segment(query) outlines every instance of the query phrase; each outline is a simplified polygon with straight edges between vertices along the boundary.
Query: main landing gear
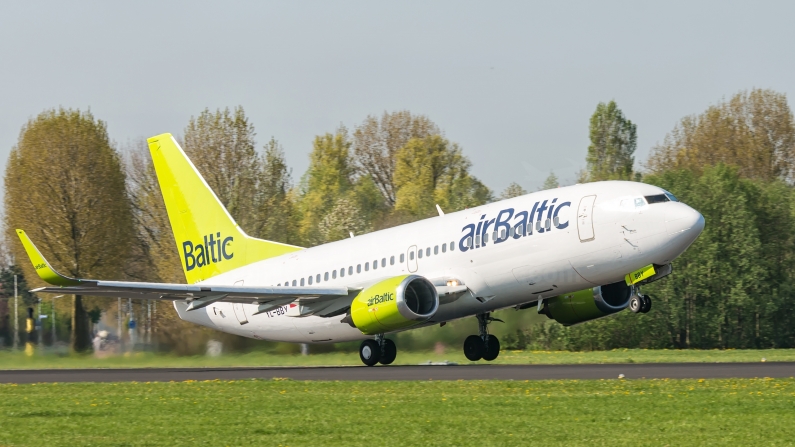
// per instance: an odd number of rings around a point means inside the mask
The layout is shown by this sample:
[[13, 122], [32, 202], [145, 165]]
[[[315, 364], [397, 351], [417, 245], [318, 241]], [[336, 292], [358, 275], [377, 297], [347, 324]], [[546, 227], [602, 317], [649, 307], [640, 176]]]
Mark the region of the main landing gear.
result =
[[369, 366], [373, 366], [379, 363], [386, 365], [390, 364], [395, 360], [397, 353], [396, 345], [391, 339], [385, 339], [383, 334], [378, 334], [375, 339], [367, 339], [362, 342], [359, 349], [360, 358], [365, 365]]
[[490, 317], [490, 313], [484, 313], [476, 315], [479, 326], [479, 335], [471, 335], [466, 338], [464, 344], [464, 353], [467, 359], [471, 361], [477, 361], [481, 359], [488, 361], [492, 361], [498, 357], [500, 349], [500, 343], [496, 336], [488, 334], [487, 326], [490, 322], [495, 321], [504, 322], [501, 320]]
[[641, 295], [639, 291], [630, 298], [628, 306], [630, 310], [634, 313], [646, 313], [650, 311], [652, 306], [652, 298], [648, 295]]

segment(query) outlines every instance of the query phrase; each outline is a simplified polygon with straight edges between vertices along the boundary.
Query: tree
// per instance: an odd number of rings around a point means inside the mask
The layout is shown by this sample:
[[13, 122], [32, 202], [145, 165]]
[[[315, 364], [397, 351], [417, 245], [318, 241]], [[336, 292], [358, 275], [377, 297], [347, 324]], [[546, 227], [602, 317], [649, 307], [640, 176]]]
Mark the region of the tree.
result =
[[370, 176], [374, 184], [382, 195], [387, 207], [393, 207], [396, 202], [397, 189], [394, 179], [398, 151], [412, 139], [416, 138], [421, 139], [433, 135], [440, 135], [441, 132], [437, 125], [424, 115], [413, 115], [407, 110], [390, 113], [384, 112], [380, 120], [373, 115], [369, 115], [362, 124], [355, 129], [353, 136], [353, 146], [356, 165], [361, 172]]
[[492, 200], [491, 191], [477, 179], [469, 174], [471, 163], [462, 153], [458, 145], [451, 143], [439, 135], [434, 135], [421, 139], [413, 139], [397, 152], [397, 162], [394, 177], [394, 183], [397, 188], [395, 210], [405, 212], [416, 218], [430, 217], [436, 213], [435, 204], [439, 204], [445, 210], [454, 211], [483, 204]]
[[611, 180], [628, 180], [632, 178], [634, 159], [634, 154], [637, 144], [636, 125], [625, 117], [614, 101], [607, 103], [599, 103], [590, 120], [590, 143], [587, 156], [587, 177], [588, 181]]
[[329, 133], [315, 138], [310, 156], [310, 165], [301, 182], [299, 204], [300, 217], [299, 230], [301, 239], [306, 243], [313, 245], [325, 242], [318, 231], [318, 224], [337, 202], [351, 192], [354, 186], [354, 169], [350, 151], [351, 143], [346, 129], [342, 127], [334, 134]]
[[287, 166], [282, 146], [273, 138], [264, 146], [265, 151], [260, 160], [261, 171], [257, 195], [258, 216], [257, 229], [253, 235], [261, 238], [286, 243], [297, 243], [296, 226], [296, 214], [293, 201], [290, 195], [291, 185], [291, 171]]
[[550, 172], [550, 174], [545, 180], [540, 189], [541, 190], [545, 190], [558, 188], [560, 186], [559, 181], [557, 177], [554, 173], [555, 172]]
[[[84, 278], [125, 279], [124, 270], [134, 235], [131, 207], [125, 188], [125, 177], [120, 157], [109, 141], [105, 123], [97, 119], [89, 112], [61, 108], [44, 112], [23, 127], [17, 144], [11, 151], [5, 175], [5, 220], [8, 239], [14, 241], [12, 250], [29, 281], [41, 284], [14, 230], [18, 228], [26, 230], [55, 268], [72, 277]], [[71, 346], [73, 350], [80, 352], [90, 349], [91, 341], [88, 316], [84, 304], [89, 305], [93, 302], [78, 295], [73, 298]]]
[[749, 92], [740, 92], [729, 100], [710, 107], [703, 114], [685, 117], [665, 138], [663, 143], [654, 147], [646, 165], [647, 169], [653, 173], [660, 173], [673, 169], [689, 169], [698, 172], [721, 163], [738, 167], [741, 176], [754, 179], [770, 180], [779, 179], [792, 182], [795, 171], [795, 123], [785, 95], [771, 90], [755, 89]]
[[231, 113], [228, 108], [213, 113], [206, 109], [196, 118], [191, 117], [190, 121], [185, 130], [184, 147], [186, 153], [231, 215], [246, 232], [253, 234], [257, 226], [257, 193], [259, 177], [262, 171], [260, 157], [256, 150], [254, 125], [249, 122], [242, 107], [238, 106]]
[[132, 207], [136, 233], [136, 246], [142, 254], [144, 267], [139, 279], [149, 281], [175, 283], [184, 283], [185, 279], [172, 230], [154, 167], [146, 141], [138, 140], [127, 150], [128, 156], [127, 164], [128, 192]]
[[521, 196], [527, 194], [527, 191], [523, 188], [516, 182], [512, 182], [500, 195], [500, 199], [508, 199]]

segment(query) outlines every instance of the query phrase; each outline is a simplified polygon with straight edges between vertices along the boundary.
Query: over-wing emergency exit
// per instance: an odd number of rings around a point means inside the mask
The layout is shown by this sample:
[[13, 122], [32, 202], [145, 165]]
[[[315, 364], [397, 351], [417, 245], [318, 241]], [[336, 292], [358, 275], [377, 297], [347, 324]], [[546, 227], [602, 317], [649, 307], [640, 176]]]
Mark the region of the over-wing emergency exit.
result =
[[672, 274], [672, 262], [696, 240], [706, 224], [701, 214], [676, 199], [672, 194], [653, 185], [621, 181], [588, 183], [534, 193], [310, 248], [304, 248], [250, 237], [243, 232], [169, 133], [149, 138], [149, 146], [187, 284], [108, 281], [67, 277], [57, 272], [22, 229], [16, 230], [39, 276], [52, 286], [32, 290], [39, 292], [172, 301], [181, 319], [226, 332], [256, 339], [302, 343], [320, 343], [362, 340], [359, 355], [365, 365], [391, 364], [398, 351], [389, 334], [475, 315], [480, 330], [466, 339], [463, 352], [470, 361], [496, 359], [500, 349], [498, 339], [488, 332], [492, 311], [504, 308], [531, 309], [565, 325], [577, 324], [623, 311], [649, 312], [653, 301], [639, 291], [642, 285]]

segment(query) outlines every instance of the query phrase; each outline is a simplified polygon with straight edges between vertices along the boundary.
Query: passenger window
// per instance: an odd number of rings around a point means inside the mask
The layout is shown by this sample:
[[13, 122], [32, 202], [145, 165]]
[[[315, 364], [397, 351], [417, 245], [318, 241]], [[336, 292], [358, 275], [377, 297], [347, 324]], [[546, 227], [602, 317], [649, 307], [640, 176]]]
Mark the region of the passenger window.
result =
[[442, 244], [442, 253], [446, 253], [447, 249], [447, 244]]
[[475, 246], [478, 247], [480, 246], [480, 235], [476, 235], [475, 238], [474, 243], [475, 241]]
[[373, 262], [373, 268], [374, 270], [378, 268], [378, 262], [379, 261], [375, 260]]
[[409, 258], [410, 260], [414, 260], [415, 256], [413, 251], [412, 250], [409, 254]]
[[330, 273], [326, 272], [324, 274], [324, 281], [328, 281], [329, 279], [329, 274]]
[[418, 251], [418, 258], [420, 258], [420, 260], [423, 256], [423, 250], [421, 249], [419, 250]]
[[438, 255], [439, 253], [439, 247], [438, 245], [434, 247], [434, 255]]
[[455, 246], [455, 242], [450, 242], [450, 250], [451, 252], [454, 251]]
[[293, 287], [297, 286], [297, 282], [296, 280], [292, 280], [292, 285]]
[[501, 229], [500, 232], [500, 238], [502, 239], [506, 239], [506, 231], [505, 229]]
[[353, 273], [353, 268], [354, 267], [350, 266], [348, 268], [348, 275], [352, 275]]
[[390, 258], [390, 265], [394, 265], [395, 263], [395, 258], [396, 257], [392, 256]]
[[426, 256], [430, 256], [431, 254], [431, 248], [429, 247], [427, 248], [426, 249]]
[[332, 279], [336, 279], [337, 275], [337, 271], [335, 270], [333, 271], [332, 272]]
[[473, 248], [473, 241], [472, 237], [467, 237], [465, 241], [465, 246], [470, 249]]
[[358, 264], [356, 270], [357, 273], [361, 273], [361, 264]]
[[340, 277], [344, 277], [345, 275], [345, 270], [346, 270], [345, 268], [341, 268], [340, 271]]
[[405, 259], [405, 256], [402, 252], [400, 255], [400, 263], [403, 263]]
[[381, 267], [385, 267], [386, 265], [386, 258], [382, 258], [381, 263]]
[[541, 226], [541, 221], [539, 220], [535, 222], [536, 231], [541, 231], [542, 227]]
[[369, 262], [366, 262], [365, 265], [365, 271], [369, 271]]
[[281, 283], [279, 283], [278, 282], [277, 287], [280, 287], [281, 285]]
[[549, 231], [551, 228], [551, 220], [548, 218], [547, 218], [544, 225], [546, 230]]
[[305, 279], [303, 278], [301, 278], [300, 282], [300, 286], [302, 286], [302, 288], [305, 284]]
[[558, 228], [560, 223], [559, 220], [559, 216], [555, 216], [553, 219], [553, 225], [557, 228]]
[[308, 285], [312, 285], [313, 283], [313, 278], [314, 277], [310, 276], [308, 278]]
[[483, 244], [485, 245], [489, 240], [489, 233], [484, 233], [483, 236]]

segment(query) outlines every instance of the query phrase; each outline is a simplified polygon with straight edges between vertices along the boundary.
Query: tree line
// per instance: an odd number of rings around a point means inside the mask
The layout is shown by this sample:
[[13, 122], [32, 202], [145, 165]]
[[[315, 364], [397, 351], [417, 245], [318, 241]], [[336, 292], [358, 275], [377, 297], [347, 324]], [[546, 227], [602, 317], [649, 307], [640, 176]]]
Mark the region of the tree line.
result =
[[[613, 101], [599, 104], [589, 122], [590, 145], [585, 152], [586, 168], [578, 175], [581, 182], [617, 179], [644, 181], [665, 188], [704, 214], [707, 226], [699, 240], [674, 264], [675, 274], [643, 289], [656, 298], [652, 312], [640, 315], [624, 313], [567, 329], [527, 311], [501, 311], [508, 324], [494, 329], [512, 348], [603, 349], [622, 347], [717, 348], [795, 346], [795, 306], [791, 305], [795, 248], [795, 201], [792, 188], [795, 163], [795, 126], [785, 95], [766, 89], [740, 93], [707, 109], [704, 113], [683, 118], [637, 170], [634, 157], [638, 130]], [[436, 203], [449, 212], [527, 193], [516, 182], [497, 195], [471, 173], [471, 164], [460, 145], [450, 140], [429, 117], [402, 111], [372, 115], [350, 129], [343, 126], [313, 138], [307, 171], [294, 180], [280, 143], [272, 137], [260, 147], [255, 129], [242, 107], [212, 111], [207, 109], [190, 119], [179, 139], [185, 151], [241, 227], [252, 236], [303, 246], [311, 246], [434, 216]], [[144, 281], [185, 282], [146, 142], [136, 140], [120, 148], [111, 143], [105, 123], [84, 110], [49, 109], [25, 124], [9, 157], [5, 175], [5, 244], [11, 260], [0, 275], [6, 297], [9, 271], [19, 272], [34, 287], [40, 284], [13, 230], [24, 227], [58, 269], [71, 276]], [[116, 301], [76, 296], [60, 310], [72, 316], [63, 330], [69, 330], [73, 350], [89, 350], [91, 315], [116, 315]], [[196, 351], [209, 331], [180, 321], [169, 306], [161, 306], [156, 323], [158, 338], [165, 345], [182, 352]], [[451, 341], [468, 330], [471, 322], [460, 321], [443, 328], [431, 328], [400, 334], [402, 344], [425, 347], [437, 339]], [[542, 188], [559, 187], [558, 178], [552, 172]], [[9, 331], [8, 317], [0, 331]]]

